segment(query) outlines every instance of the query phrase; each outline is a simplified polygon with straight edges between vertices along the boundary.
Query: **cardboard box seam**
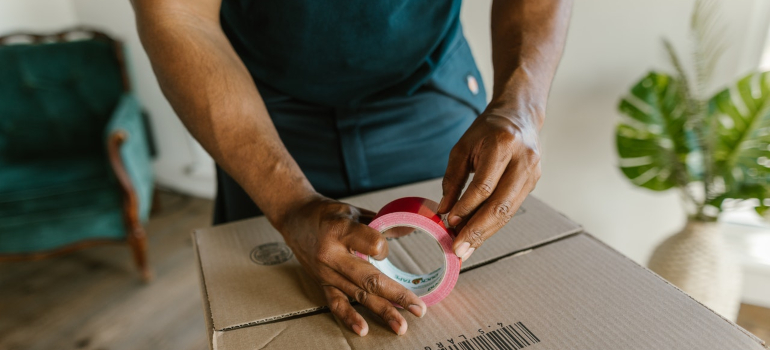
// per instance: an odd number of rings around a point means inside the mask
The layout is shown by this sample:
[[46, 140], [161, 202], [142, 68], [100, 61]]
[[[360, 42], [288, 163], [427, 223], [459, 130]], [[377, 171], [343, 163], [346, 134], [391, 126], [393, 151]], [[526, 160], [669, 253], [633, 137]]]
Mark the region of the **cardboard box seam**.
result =
[[204, 314], [207, 320], [207, 332], [209, 336], [210, 346], [215, 349], [216, 345], [214, 338], [216, 335], [217, 331], [214, 326], [207, 289], [204, 274], [200, 257], [199, 246], [197, 240], [197, 230], [193, 230], [190, 237], [192, 238], [194, 251], [199, 270], [199, 275], [201, 282], [201, 289], [203, 296], [203, 302]]
[[476, 264], [467, 268], [461, 268], [461, 274], [482, 267], [486, 266], [499, 261], [519, 255], [523, 252], [530, 251], [561, 241], [580, 234], [584, 232], [583, 227], [579, 226], [573, 230], [565, 232], [563, 235], [520, 249], [516, 250], [482, 262]]
[[[218, 331], [227, 331], [240, 329], [255, 326], [259, 326], [289, 321], [296, 319], [330, 312], [327, 306], [319, 306], [321, 307], [312, 308], [292, 313], [285, 315], [275, 316], [264, 319], [231, 326], [225, 327]], [[353, 301], [352, 305], [357, 305], [357, 303]]]
[[636, 267], [641, 269], [647, 273], [651, 274], [668, 285], [685, 295], [691, 300], [708, 310], [733, 327], [737, 329], [760, 345], [766, 348], [770, 348], [766, 342], [726, 318], [700, 302], [678, 287], [660, 276], [653, 271], [637, 263], [631, 259], [589, 233], [587, 232], [583, 232], [586, 236], [608, 249], [615, 254], [628, 261], [632, 262]]

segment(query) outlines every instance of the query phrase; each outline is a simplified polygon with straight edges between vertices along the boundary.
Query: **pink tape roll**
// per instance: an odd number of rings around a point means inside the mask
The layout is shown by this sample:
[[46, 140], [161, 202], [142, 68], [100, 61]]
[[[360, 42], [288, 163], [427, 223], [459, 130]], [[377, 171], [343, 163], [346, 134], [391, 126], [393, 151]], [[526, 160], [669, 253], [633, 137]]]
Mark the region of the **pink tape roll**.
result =
[[379, 261], [357, 252], [355, 253], [363, 259], [367, 260], [385, 274], [416, 294], [429, 306], [436, 304], [450, 294], [458, 279], [462, 260], [454, 254], [452, 247], [454, 232], [450, 229], [446, 228], [441, 218], [436, 212], [438, 204], [428, 199], [417, 197], [405, 197], [393, 201], [384, 206], [377, 214], [369, 226], [380, 232], [384, 232], [390, 228], [407, 226], [427, 232], [437, 241], [444, 254], [444, 263], [442, 267], [427, 274], [419, 275], [406, 272], [397, 268], [387, 259]]

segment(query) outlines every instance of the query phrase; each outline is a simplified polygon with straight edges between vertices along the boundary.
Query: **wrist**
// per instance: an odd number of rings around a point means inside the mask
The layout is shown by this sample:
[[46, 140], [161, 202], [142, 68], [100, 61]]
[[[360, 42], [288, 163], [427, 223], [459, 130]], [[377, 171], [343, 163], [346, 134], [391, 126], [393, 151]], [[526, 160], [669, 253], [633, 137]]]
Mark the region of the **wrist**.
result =
[[484, 113], [498, 115], [522, 121], [535, 126], [539, 131], [545, 119], [548, 91], [548, 87], [542, 85], [542, 79], [538, 79], [530, 75], [525, 69], [521, 68], [516, 70], [513, 74], [506, 79], [495, 79], [495, 86], [492, 98]]
[[326, 199], [327, 198], [314, 191], [303, 191], [292, 196], [285, 200], [279, 208], [270, 214], [266, 214], [266, 215], [273, 226], [285, 237], [286, 233], [288, 232], [287, 227], [291, 226], [291, 222], [304, 215], [307, 216], [304, 209], [309, 205], [314, 202]]
[[482, 115], [491, 115], [503, 117], [509, 120], [521, 130], [527, 129], [539, 132], [541, 129], [545, 119], [545, 109], [535, 104], [529, 104], [525, 103], [521, 104], [512, 104], [509, 102], [498, 102], [496, 103], [490, 102]]

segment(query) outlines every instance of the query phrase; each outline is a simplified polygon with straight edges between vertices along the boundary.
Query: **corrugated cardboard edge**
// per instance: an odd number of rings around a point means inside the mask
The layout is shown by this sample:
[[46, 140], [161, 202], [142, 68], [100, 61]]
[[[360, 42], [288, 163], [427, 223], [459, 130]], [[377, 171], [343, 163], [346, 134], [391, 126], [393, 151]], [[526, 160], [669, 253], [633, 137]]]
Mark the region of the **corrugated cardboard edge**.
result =
[[763, 347], [770, 349], [770, 346], [764, 341], [742, 327], [724, 317], [707, 306], [698, 301], [687, 293], [665, 279], [663, 278], [653, 271], [637, 263], [599, 239], [587, 232], [582, 232], [588, 237], [615, 254], [621, 257], [621, 258], [630, 262], [638, 268], [654, 276], [666, 284], [672, 287], [692, 300], [701, 306], [712, 312], [714, 314], [730, 325], [743, 333]]
[[329, 311], [328, 306], [319, 306], [321, 307], [309, 308], [295, 312], [288, 313], [277, 316], [261, 319], [254, 321], [239, 324], [222, 328], [220, 331], [227, 331], [239, 329], [258, 325], [262, 325], [288, 321], [295, 319], [324, 313]]
[[194, 230], [191, 235], [195, 257], [195, 261], [198, 266], [198, 272], [200, 285], [202, 296], [202, 304], [205, 318], [210, 350], [217, 350], [217, 342], [215, 336], [220, 336], [220, 332], [214, 329], [207, 290], [201, 261], [198, 247], [197, 234], [197, 230]]

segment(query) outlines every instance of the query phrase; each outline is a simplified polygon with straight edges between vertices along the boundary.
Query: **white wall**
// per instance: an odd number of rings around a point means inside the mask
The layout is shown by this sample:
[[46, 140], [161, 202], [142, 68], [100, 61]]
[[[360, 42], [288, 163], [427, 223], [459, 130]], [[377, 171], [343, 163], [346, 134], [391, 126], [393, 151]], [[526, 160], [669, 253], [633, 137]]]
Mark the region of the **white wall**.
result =
[[74, 26], [77, 22], [77, 18], [70, 0], [2, 0], [0, 3], [0, 35], [22, 30], [27, 30], [47, 32], [53, 32], [65, 27]]

